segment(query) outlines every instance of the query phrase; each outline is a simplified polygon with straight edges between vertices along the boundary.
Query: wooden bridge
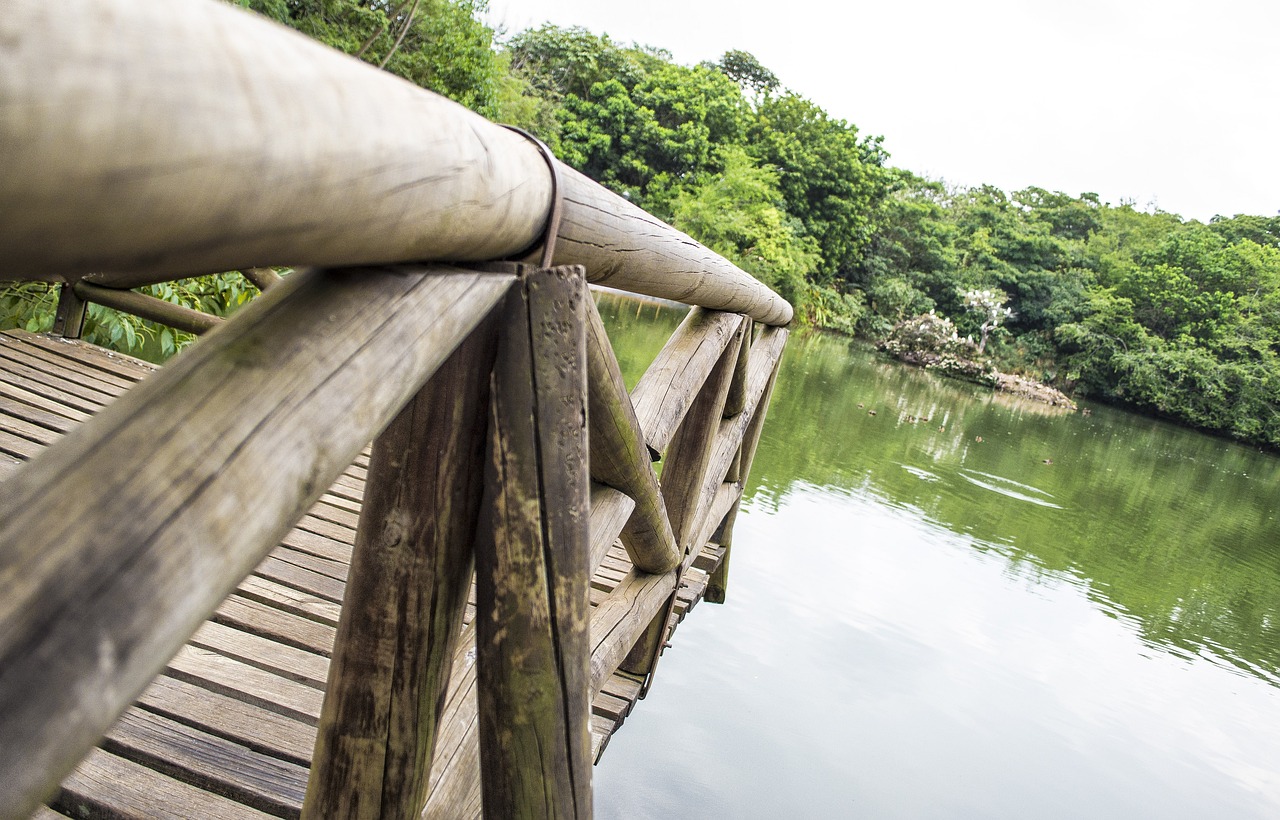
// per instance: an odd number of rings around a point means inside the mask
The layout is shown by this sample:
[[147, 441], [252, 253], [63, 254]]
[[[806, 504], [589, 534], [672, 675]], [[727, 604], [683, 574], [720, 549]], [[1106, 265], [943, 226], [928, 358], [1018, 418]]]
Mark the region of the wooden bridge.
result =
[[[13, 0], [0, 23], [0, 279], [60, 284], [55, 335], [0, 334], [0, 817], [461, 817], [591, 816], [591, 764], [649, 682], [670, 629], [703, 594], [723, 597], [726, 549], [791, 319], [791, 306], [732, 264], [559, 163], [532, 140], [294, 33], [212, 0]], [[633, 391], [627, 392], [587, 282], [696, 305]], [[161, 369], [76, 341], [88, 301], [109, 305], [171, 325], [213, 331]], [[198, 273], [240, 270], [252, 275], [265, 292], [226, 323], [179, 309], [128, 289]], [[299, 269], [279, 280], [270, 267]]]

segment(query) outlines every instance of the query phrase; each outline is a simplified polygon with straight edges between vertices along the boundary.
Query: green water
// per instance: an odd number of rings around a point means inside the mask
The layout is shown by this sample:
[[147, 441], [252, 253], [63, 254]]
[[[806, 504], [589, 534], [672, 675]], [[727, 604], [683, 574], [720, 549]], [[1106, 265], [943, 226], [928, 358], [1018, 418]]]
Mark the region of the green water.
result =
[[[1280, 551], [1275, 456], [1102, 406], [1088, 414], [1056, 412], [893, 363], [845, 340], [818, 334], [792, 336], [737, 528], [727, 604], [697, 608], [663, 659], [654, 691], [627, 721], [596, 769], [597, 815], [603, 817], [1115, 817], [1280, 817]], [[601, 303], [622, 363], [634, 380], [681, 317], [677, 311], [605, 298]]]

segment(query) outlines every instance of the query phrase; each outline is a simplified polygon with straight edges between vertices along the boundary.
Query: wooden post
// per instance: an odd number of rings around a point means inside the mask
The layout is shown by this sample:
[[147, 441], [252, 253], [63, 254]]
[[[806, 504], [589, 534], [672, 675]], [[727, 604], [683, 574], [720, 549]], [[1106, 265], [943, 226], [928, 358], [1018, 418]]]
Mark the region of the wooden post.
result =
[[592, 809], [589, 710], [588, 490], [586, 424], [585, 304], [588, 297], [581, 267], [528, 270], [505, 304], [492, 396], [485, 498], [477, 542], [477, 670], [483, 798], [486, 813], [494, 817], [589, 817]]
[[65, 283], [59, 287], [59, 297], [52, 332], [65, 338], [78, 338], [82, 335], [85, 318], [87, 303], [76, 294], [72, 283]]
[[[744, 489], [760, 438], [781, 362], [779, 358], [744, 436], [743, 441], [730, 471], [733, 475], [731, 479]], [[720, 525], [720, 541], [725, 550], [721, 561], [709, 579], [703, 599], [711, 603], [724, 604], [727, 594], [727, 580], [732, 549], [733, 531], [741, 504], [734, 504]]]
[[483, 461], [490, 381], [496, 342], [496, 322], [483, 322], [375, 441], [321, 718], [303, 812], [305, 818], [368, 817], [413, 819], [420, 816], [426, 800], [428, 770], [469, 590], [473, 564], [473, 541], [483, 486]]

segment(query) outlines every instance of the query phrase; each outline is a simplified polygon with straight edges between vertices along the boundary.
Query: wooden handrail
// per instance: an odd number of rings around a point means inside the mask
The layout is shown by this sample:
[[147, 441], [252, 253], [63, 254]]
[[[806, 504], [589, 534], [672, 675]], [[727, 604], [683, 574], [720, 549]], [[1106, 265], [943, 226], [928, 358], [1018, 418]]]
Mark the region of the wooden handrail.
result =
[[[215, 0], [117, 0], [71, 0], [54, 6], [39, 0], [13, 0], [6, 9], [6, 25], [23, 34], [0, 52], [0, 143], [6, 147], [6, 173], [0, 176], [0, 258], [6, 259], [0, 278], [70, 281], [83, 277], [117, 289], [199, 273], [273, 265], [352, 265], [424, 260], [481, 261], [510, 257], [536, 244], [552, 210], [552, 183], [545, 159], [532, 143], [443, 98], [266, 20]], [[560, 166], [563, 206], [554, 264], [584, 264], [590, 281], [630, 291], [748, 315], [767, 324], [784, 325], [792, 319], [791, 305], [732, 263], [565, 166]]]

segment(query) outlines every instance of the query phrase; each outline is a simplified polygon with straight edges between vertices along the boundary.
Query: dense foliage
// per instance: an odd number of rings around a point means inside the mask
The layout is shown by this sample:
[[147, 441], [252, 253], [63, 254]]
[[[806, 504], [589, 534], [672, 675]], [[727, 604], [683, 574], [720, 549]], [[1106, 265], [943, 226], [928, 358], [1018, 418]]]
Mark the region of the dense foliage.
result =
[[[578, 28], [540, 27], [500, 41], [479, 16], [485, 0], [231, 0], [490, 116], [526, 128], [545, 140], [562, 159], [715, 249], [786, 296], [809, 324], [883, 341], [916, 316], [945, 318], [993, 364], [1064, 388], [1247, 440], [1280, 447], [1280, 217], [1216, 218], [1206, 225], [1166, 213], [1035, 188], [1009, 193], [990, 186], [955, 188], [890, 167], [879, 137], [868, 137], [799, 94], [782, 88], [776, 76], [748, 53], [730, 50], [718, 62], [682, 67], [661, 50], [621, 44]], [[148, 333], [167, 351], [184, 340], [100, 311], [95, 339], [136, 350]], [[40, 286], [23, 286], [0, 294], [0, 323], [37, 326], [50, 305]]]

